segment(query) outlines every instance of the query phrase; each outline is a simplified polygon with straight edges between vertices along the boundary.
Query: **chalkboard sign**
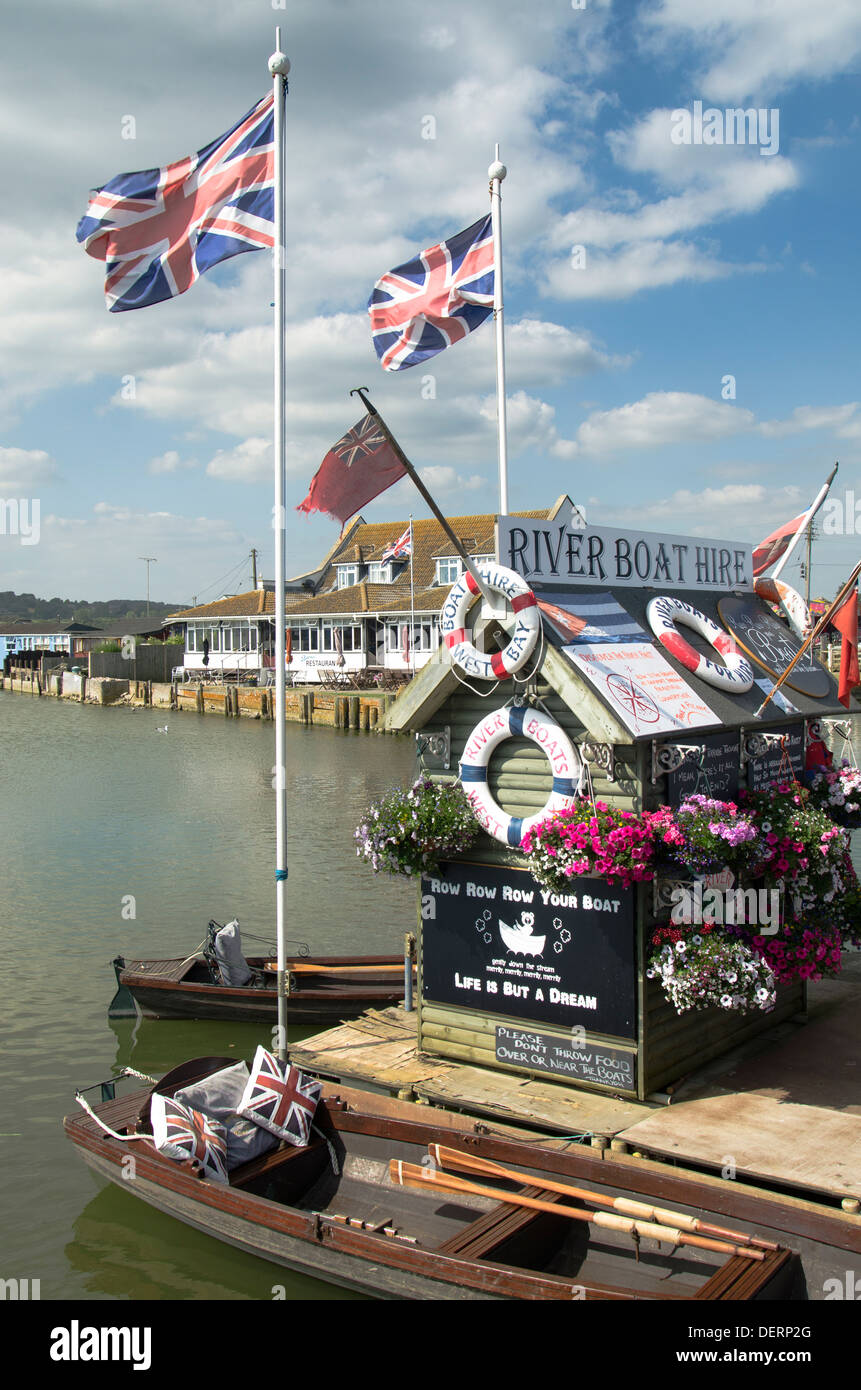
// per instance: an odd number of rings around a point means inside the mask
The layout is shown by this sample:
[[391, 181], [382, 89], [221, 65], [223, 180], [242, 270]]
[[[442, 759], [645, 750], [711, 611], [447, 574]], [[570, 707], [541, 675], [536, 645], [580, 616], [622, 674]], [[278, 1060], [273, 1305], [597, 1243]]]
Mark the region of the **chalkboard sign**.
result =
[[[784, 672], [800, 650], [802, 643], [790, 628], [754, 597], [721, 597], [718, 602], [718, 610], [722, 621], [735, 639], [740, 649], [776, 679]], [[825, 698], [832, 689], [828, 673], [814, 661], [809, 649], [786, 679], [786, 684], [811, 698]]]
[[622, 1091], [636, 1091], [636, 1054], [607, 1044], [587, 1043], [580, 1044], [566, 1038], [535, 1031], [527, 1031], [497, 1024], [495, 1032], [495, 1049], [497, 1061], [504, 1065], [542, 1071]]
[[[759, 791], [768, 789], [776, 782], [789, 779], [783, 749], [779, 745], [769, 746], [765, 754], [758, 758], [752, 758], [747, 763], [747, 777], [749, 789]], [[770, 734], [786, 735], [786, 750], [797, 777], [804, 767], [804, 727], [802, 723], [792, 725], [770, 726], [764, 732]]]
[[599, 878], [576, 879], [570, 891], [556, 896], [541, 888], [527, 870], [450, 862], [441, 865], [439, 875], [422, 878], [422, 999], [499, 1015], [567, 1027], [580, 1026], [594, 1032], [622, 1038], [636, 1037], [634, 893]]
[[689, 756], [680, 768], [667, 775], [667, 803], [675, 808], [689, 796], [697, 794], [721, 800], [735, 800], [739, 789], [739, 740], [737, 732], [731, 731], [684, 740], [700, 745], [700, 752]]

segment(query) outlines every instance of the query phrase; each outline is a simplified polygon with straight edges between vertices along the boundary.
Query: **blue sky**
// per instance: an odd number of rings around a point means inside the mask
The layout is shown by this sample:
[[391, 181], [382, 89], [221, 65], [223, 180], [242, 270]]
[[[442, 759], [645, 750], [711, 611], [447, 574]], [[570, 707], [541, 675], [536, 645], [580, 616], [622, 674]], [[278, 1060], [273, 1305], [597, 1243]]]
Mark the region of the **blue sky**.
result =
[[[0, 212], [0, 499], [40, 499], [40, 542], [0, 533], [0, 588], [93, 599], [143, 594], [146, 556], [153, 556], [152, 597], [181, 603], [248, 586], [252, 545], [271, 577], [271, 263], [267, 252], [237, 257], [173, 302], [113, 316], [103, 305], [103, 268], [77, 248], [73, 234], [91, 188], [122, 171], [168, 163], [198, 148], [227, 128], [264, 93], [276, 22], [293, 64], [288, 111], [288, 501], [299, 503], [322, 456], [359, 414], [347, 391], [363, 383], [448, 513], [497, 510], [493, 335], [489, 324], [421, 369], [383, 374], [372, 349], [365, 306], [375, 279], [419, 249], [474, 222], [488, 208], [486, 171], [497, 139], [509, 171], [503, 192], [511, 509], [545, 506], [567, 491], [596, 523], [756, 540], [804, 507], [839, 457], [835, 497], [861, 490], [861, 401], [857, 331], [861, 16], [856, 0], [778, 0], [765, 8], [739, 0], [586, 0], [582, 9], [560, 0], [419, 4], [412, 0], [299, 0], [280, 10], [266, 0], [153, 0], [145, 7], [118, 7], [107, 0], [49, 1], [5, 17], [0, 100], [9, 201]], [[759, 144], [676, 143], [680, 112], [698, 103], [722, 113], [736, 106], [764, 112]], [[288, 571], [313, 568], [338, 535], [334, 522], [290, 513]], [[832, 593], [860, 546], [852, 534], [822, 538], [814, 550], [814, 592]], [[403, 483], [364, 511], [370, 521], [426, 514]], [[572, 264], [572, 247], [584, 247], [585, 265]]]

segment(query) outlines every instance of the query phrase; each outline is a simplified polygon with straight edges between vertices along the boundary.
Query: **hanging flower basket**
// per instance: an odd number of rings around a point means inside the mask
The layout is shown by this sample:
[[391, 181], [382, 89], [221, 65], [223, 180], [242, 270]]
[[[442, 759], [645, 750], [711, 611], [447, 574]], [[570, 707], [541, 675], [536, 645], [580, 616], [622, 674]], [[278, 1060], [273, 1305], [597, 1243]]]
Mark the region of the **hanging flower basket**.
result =
[[770, 965], [748, 945], [706, 925], [691, 930], [660, 926], [653, 935], [651, 952], [647, 964], [646, 977], [659, 980], [669, 1001], [680, 1015], [690, 1010], [701, 1010], [712, 1007], [742, 1014], [772, 1010], [776, 1000], [776, 980]]
[[440, 784], [422, 777], [408, 790], [394, 789], [369, 807], [355, 832], [358, 856], [368, 862], [375, 873], [383, 871], [393, 874], [411, 876], [437, 871], [440, 860], [462, 852], [471, 846], [479, 834], [480, 826], [461, 786], [455, 783]]
[[729, 867], [737, 877], [754, 874], [768, 854], [754, 816], [732, 803], [693, 794], [679, 806], [674, 815], [666, 811], [658, 813], [652, 818], [660, 846], [668, 857], [695, 875], [709, 874]]
[[836, 770], [823, 767], [812, 770], [805, 775], [810, 794], [808, 802], [824, 813], [836, 824], [853, 830], [861, 827], [861, 771], [845, 762], [840, 769]]
[[635, 882], [650, 880], [655, 876], [651, 864], [654, 847], [654, 837], [650, 817], [611, 808], [601, 801], [584, 801], [545, 818], [524, 836], [520, 846], [528, 856], [530, 872], [537, 881], [552, 892], [566, 891], [573, 878], [584, 875], [598, 875], [626, 887]]

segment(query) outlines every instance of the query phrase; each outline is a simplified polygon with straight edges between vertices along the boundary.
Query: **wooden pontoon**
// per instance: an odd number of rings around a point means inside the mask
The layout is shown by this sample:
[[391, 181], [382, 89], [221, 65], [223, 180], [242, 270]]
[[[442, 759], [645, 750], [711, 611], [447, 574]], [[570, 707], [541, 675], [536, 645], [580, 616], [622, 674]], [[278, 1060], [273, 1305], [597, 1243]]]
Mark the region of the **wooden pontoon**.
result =
[[[263, 957], [249, 957], [248, 963], [255, 973], [255, 983], [234, 987], [214, 982], [209, 964], [201, 958], [146, 960], [128, 960], [118, 956], [114, 962], [118, 991], [108, 1010], [113, 1018], [135, 1012], [135, 1004], [145, 1018], [188, 1018], [272, 1024], [277, 1016], [276, 961]], [[290, 1021], [303, 1024], [330, 1023], [360, 1015], [367, 1008], [394, 1005], [404, 997], [404, 960], [396, 956], [308, 956], [287, 959], [290, 993], [288, 1009]]]
[[[94, 1171], [134, 1196], [212, 1236], [282, 1266], [384, 1299], [554, 1299], [742, 1301], [822, 1298], [824, 1281], [861, 1252], [861, 1231], [833, 1212], [804, 1216], [776, 1195], [711, 1185], [688, 1173], [644, 1171], [578, 1146], [545, 1149], [528, 1140], [490, 1133], [462, 1117], [329, 1085], [317, 1110], [318, 1133], [307, 1148], [282, 1147], [231, 1171], [229, 1186], [201, 1177], [193, 1167], [161, 1156], [147, 1138], [130, 1144], [106, 1135], [86, 1113], [66, 1118], [65, 1131]], [[560, 1214], [576, 1200], [553, 1190], [552, 1184], [587, 1188], [606, 1199], [623, 1197], [673, 1210], [735, 1232], [741, 1244], [734, 1253], [661, 1244]], [[403, 1188], [391, 1176], [392, 1159], [429, 1168], [429, 1148], [436, 1143], [463, 1152], [480, 1168], [495, 1163], [516, 1171], [516, 1181], [489, 1176], [469, 1180], [462, 1191], [438, 1190], [434, 1181]], [[149, 1090], [94, 1106], [94, 1114], [119, 1133], [149, 1132]], [[155, 1088], [168, 1094], [234, 1062], [234, 1058], [204, 1058], [175, 1069]], [[135, 1182], [124, 1182], [122, 1162], [132, 1152], [136, 1161]], [[473, 1180], [492, 1190], [480, 1196], [469, 1190]], [[522, 1204], [537, 1199], [541, 1210]]]

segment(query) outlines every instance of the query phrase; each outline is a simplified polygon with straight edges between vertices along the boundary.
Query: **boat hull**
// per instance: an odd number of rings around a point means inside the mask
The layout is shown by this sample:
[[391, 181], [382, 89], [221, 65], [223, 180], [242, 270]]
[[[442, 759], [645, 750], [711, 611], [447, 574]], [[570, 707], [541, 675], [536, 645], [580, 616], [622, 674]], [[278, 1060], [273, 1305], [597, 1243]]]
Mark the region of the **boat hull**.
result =
[[[202, 1232], [279, 1266], [383, 1299], [454, 1300], [585, 1300], [678, 1299], [746, 1301], [823, 1299], [825, 1281], [861, 1254], [861, 1226], [840, 1214], [674, 1170], [597, 1157], [582, 1147], [546, 1151], [522, 1140], [479, 1132], [463, 1116], [418, 1111], [414, 1106], [342, 1087], [326, 1086], [322, 1121], [341, 1156], [341, 1176], [329, 1177], [325, 1147], [266, 1158], [260, 1175], [232, 1177], [230, 1187], [204, 1180], [154, 1151], [148, 1141], [127, 1145], [104, 1135], [86, 1116], [66, 1119], [67, 1133], [96, 1174]], [[765, 1262], [645, 1245], [635, 1263], [627, 1237], [581, 1236], [595, 1229], [552, 1215], [513, 1214], [510, 1206], [426, 1192], [409, 1193], [385, 1180], [387, 1156], [418, 1162], [431, 1142], [468, 1149], [471, 1154], [518, 1166], [526, 1186], [548, 1175], [610, 1195], [626, 1195], [700, 1215], [717, 1224], [756, 1233], [784, 1248], [768, 1252]], [[98, 1108], [113, 1128], [136, 1115], [145, 1091], [124, 1111], [115, 1101]], [[363, 1230], [353, 1230], [337, 1212], [370, 1214]], [[135, 1182], [125, 1181], [121, 1163], [132, 1152], [136, 1160]], [[380, 1216], [395, 1233], [381, 1235]]]
[[[129, 961], [118, 974], [119, 988], [128, 990], [144, 1018], [187, 1019], [273, 1024], [277, 1017], [277, 996], [274, 973], [266, 972], [267, 984], [262, 987], [226, 987], [198, 977], [205, 973], [199, 962], [176, 960]], [[304, 1024], [325, 1024], [356, 1017], [369, 1008], [386, 1008], [403, 1000], [404, 968], [402, 958], [390, 957], [310, 957], [287, 961], [292, 988], [288, 998], [289, 1021]], [[262, 969], [264, 960], [250, 959], [250, 966]]]

